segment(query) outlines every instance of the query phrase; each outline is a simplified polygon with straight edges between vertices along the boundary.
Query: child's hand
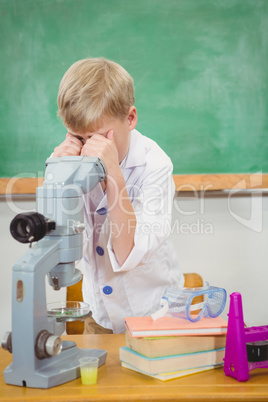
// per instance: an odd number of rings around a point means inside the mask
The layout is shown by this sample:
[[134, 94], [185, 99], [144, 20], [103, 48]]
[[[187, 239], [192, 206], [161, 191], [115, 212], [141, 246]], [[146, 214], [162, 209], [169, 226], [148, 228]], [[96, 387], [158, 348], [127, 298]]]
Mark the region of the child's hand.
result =
[[116, 170], [119, 166], [118, 154], [117, 150], [113, 136], [113, 130], [109, 130], [106, 136], [99, 134], [93, 134], [92, 137], [87, 140], [81, 151], [81, 155], [85, 156], [96, 157], [100, 158], [104, 164], [109, 175], [113, 175], [114, 170]]
[[55, 148], [52, 157], [71, 156], [76, 156], [80, 155], [83, 145], [81, 141], [79, 139], [68, 133], [66, 135], [66, 139], [59, 146]]

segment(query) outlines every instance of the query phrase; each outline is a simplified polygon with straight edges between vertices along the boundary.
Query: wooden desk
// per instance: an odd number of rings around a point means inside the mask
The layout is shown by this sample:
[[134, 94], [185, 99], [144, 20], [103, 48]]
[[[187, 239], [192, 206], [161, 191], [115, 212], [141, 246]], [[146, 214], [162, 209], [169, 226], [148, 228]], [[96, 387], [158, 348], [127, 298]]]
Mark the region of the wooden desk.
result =
[[80, 379], [49, 389], [35, 389], [6, 385], [3, 376], [3, 370], [12, 361], [12, 356], [4, 350], [0, 349], [0, 401], [64, 401], [141, 401], [145, 400], [164, 401], [197, 401], [201, 402], [216, 401], [268, 401], [268, 369], [261, 369], [252, 371], [248, 382], [240, 383], [233, 379], [224, 375], [223, 369], [218, 369], [166, 382], [159, 381], [121, 367], [119, 359], [119, 347], [125, 345], [124, 335], [70, 335], [61, 337], [65, 339], [72, 339], [81, 347], [106, 349], [108, 353], [106, 364], [99, 369], [97, 386], [83, 386]]

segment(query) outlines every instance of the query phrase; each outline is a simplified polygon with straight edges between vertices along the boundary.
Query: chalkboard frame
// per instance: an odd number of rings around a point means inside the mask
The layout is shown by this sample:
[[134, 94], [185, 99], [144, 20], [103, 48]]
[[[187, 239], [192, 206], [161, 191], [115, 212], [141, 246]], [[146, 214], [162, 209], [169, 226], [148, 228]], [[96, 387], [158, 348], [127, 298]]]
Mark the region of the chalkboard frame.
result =
[[[231, 174], [209, 175], [173, 175], [176, 191], [181, 192], [186, 192], [188, 191], [193, 192], [198, 191], [209, 192], [217, 190], [243, 190], [268, 189], [268, 174], [257, 173], [255, 174]], [[0, 178], [0, 195], [17, 194], [35, 194], [37, 187], [42, 186], [43, 182], [43, 177], [33, 178], [13, 177], [15, 178]]]

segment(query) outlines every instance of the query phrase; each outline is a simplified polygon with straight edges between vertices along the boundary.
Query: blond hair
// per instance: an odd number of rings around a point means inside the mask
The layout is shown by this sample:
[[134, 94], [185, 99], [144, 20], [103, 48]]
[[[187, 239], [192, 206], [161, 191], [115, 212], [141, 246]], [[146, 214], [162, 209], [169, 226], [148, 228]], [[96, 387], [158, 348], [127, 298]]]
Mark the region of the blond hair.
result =
[[78, 61], [71, 66], [64, 75], [61, 81], [58, 94], [58, 114], [62, 119], [65, 126], [74, 131], [81, 133], [94, 130], [101, 122], [103, 118], [108, 117], [122, 118], [128, 115], [129, 108], [135, 103], [134, 94], [133, 79], [123, 67], [112, 61], [102, 58], [92, 58]]

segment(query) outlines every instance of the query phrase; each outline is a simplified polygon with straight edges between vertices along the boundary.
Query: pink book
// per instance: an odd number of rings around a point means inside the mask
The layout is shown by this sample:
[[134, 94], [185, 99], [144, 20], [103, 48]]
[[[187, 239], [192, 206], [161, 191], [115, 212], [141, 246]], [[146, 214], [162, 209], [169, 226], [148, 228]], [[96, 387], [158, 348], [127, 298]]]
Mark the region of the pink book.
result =
[[226, 321], [220, 317], [212, 318], [208, 318], [202, 317], [198, 322], [191, 322], [185, 319], [179, 318], [163, 317], [154, 321], [149, 315], [144, 317], [129, 317], [125, 318], [125, 325], [132, 337], [148, 337], [171, 336], [183, 335], [184, 336], [214, 335], [227, 334], [227, 321]]

